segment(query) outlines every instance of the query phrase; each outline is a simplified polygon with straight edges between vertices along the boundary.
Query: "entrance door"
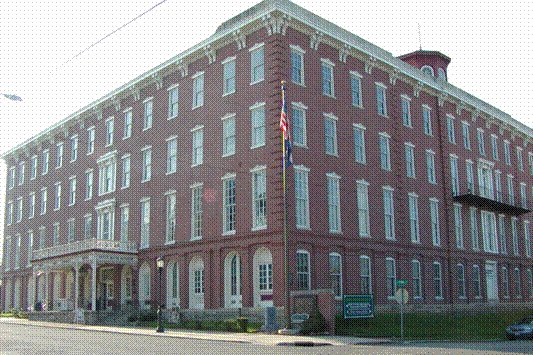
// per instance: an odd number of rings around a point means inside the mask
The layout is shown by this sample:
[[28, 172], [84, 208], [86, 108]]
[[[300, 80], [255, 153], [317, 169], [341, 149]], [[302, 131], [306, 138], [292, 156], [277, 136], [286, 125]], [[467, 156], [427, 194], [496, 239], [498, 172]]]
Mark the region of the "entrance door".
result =
[[487, 301], [498, 301], [498, 292], [497, 273], [496, 262], [486, 262], [486, 266], [485, 271], [486, 275], [487, 295]]

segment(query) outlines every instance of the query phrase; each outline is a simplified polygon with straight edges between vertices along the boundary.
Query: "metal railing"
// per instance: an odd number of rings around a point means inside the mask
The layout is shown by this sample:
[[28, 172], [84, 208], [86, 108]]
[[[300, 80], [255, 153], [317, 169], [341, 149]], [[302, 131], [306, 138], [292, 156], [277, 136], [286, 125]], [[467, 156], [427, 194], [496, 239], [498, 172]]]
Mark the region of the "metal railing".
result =
[[90, 239], [82, 240], [33, 251], [32, 256], [32, 260], [39, 260], [59, 256], [93, 250], [116, 252], [135, 253], [137, 252], [137, 246], [135, 242], [131, 241], [109, 240], [96, 239]]

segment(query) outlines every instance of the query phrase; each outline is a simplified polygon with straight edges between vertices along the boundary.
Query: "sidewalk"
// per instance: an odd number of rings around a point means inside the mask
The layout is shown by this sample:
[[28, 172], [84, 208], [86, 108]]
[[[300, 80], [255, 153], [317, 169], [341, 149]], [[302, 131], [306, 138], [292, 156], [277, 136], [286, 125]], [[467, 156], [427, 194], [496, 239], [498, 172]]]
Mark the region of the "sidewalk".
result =
[[56, 328], [125, 334], [151, 336], [157, 336], [218, 341], [229, 342], [246, 343], [269, 346], [282, 345], [308, 344], [321, 345], [338, 345], [376, 344], [389, 343], [390, 339], [363, 338], [338, 336], [297, 336], [281, 335], [261, 333], [232, 333], [205, 331], [183, 330], [177, 329], [167, 330], [163, 333], [156, 333], [155, 329], [102, 326], [82, 325], [47, 322], [35, 321], [28, 321], [27, 319], [7, 318], [0, 318], [0, 323], [8, 323], [28, 326], [32, 326]]

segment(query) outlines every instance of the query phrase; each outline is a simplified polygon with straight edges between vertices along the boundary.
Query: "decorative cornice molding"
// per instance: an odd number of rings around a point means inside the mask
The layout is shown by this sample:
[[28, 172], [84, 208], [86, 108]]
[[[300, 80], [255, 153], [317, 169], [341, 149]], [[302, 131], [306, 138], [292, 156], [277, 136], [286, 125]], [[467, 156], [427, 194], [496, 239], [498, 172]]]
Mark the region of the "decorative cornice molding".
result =
[[351, 47], [346, 44], [344, 44], [339, 50], [339, 61], [345, 63], [346, 63], [347, 58], [350, 53], [352, 49]]
[[420, 93], [423, 89], [424, 88], [424, 84], [422, 82], [418, 81], [413, 87], [413, 96], [418, 98]]
[[316, 50], [318, 50], [318, 47], [320, 43], [323, 39], [324, 35], [323, 33], [319, 31], [315, 31], [315, 32], [311, 34], [310, 39], [310, 48]]
[[462, 101], [460, 101], [456, 106], [456, 113], [457, 115], [461, 115], [462, 109], [463, 111], [466, 107], [466, 103]]
[[179, 71], [182, 78], [183, 78], [188, 75], [188, 63], [187, 63], [183, 61], [185, 60], [181, 59], [176, 62], [176, 63], [178, 70]]
[[117, 95], [113, 95], [111, 99], [112, 104], [117, 112], [120, 111], [121, 103], [120, 104], [120, 99]]
[[372, 69], [377, 66], [377, 59], [373, 56], [368, 56], [364, 61], [365, 68], [365, 72], [368, 74], [372, 74]]
[[284, 14], [273, 16], [269, 13], [262, 17], [263, 24], [267, 28], [267, 32], [269, 36], [275, 34], [279, 34], [286, 35], [286, 30], [291, 17], [286, 14]]
[[448, 98], [448, 94], [444, 92], [440, 92], [438, 95], [438, 105], [441, 107], [443, 107], [444, 104]]
[[240, 50], [244, 48], [246, 48], [246, 37], [241, 31], [241, 29], [238, 29], [232, 33], [233, 38], [237, 45], [237, 49]]
[[400, 77], [400, 73], [399, 70], [395, 69], [393, 69], [389, 74], [389, 81], [393, 86], [396, 85], [396, 82], [399, 77]]
[[162, 88], [163, 82], [162, 77], [159, 71], [152, 74], [152, 79], [156, 84], [156, 89], [158, 90]]
[[474, 111], [472, 113], [471, 118], [472, 122], [476, 122], [478, 117], [480, 116], [480, 110], [478, 109], [474, 109]]
[[210, 44], [204, 47], [204, 54], [208, 57], [209, 63], [210, 64], [214, 63], [216, 60], [216, 51]]
[[131, 85], [129, 88], [130, 93], [133, 95], [134, 101], [136, 101], [140, 100], [140, 89], [136, 86], [138, 85]]

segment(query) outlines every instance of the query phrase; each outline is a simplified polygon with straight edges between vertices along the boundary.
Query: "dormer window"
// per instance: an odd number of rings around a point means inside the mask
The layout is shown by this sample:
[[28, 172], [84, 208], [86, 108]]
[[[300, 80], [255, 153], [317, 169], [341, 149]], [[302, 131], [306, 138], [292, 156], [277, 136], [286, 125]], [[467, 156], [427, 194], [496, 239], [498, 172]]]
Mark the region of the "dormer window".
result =
[[424, 65], [421, 69], [424, 74], [429, 75], [433, 77], [434, 76], [434, 72], [433, 68], [427, 65]]
[[437, 73], [438, 80], [439, 79], [446, 81], [447, 80], [446, 77], [446, 73], [444, 69], [442, 68], [438, 68]]

